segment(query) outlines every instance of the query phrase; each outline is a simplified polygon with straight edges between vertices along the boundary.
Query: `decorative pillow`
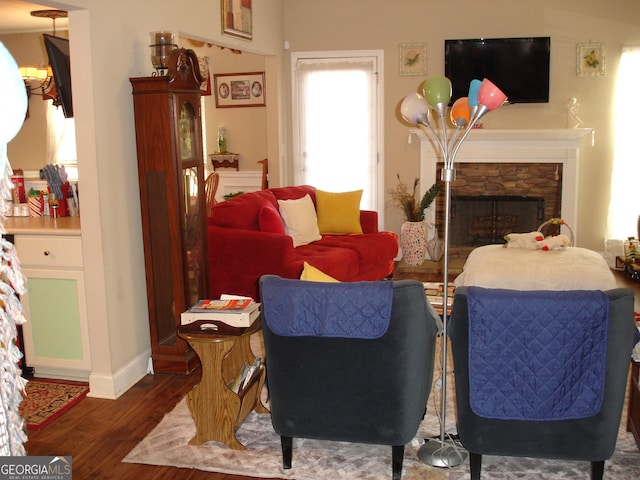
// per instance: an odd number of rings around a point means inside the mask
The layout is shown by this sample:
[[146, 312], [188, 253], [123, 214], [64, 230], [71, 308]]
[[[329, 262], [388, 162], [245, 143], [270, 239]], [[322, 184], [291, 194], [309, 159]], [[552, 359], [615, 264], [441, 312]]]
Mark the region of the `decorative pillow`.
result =
[[265, 201], [259, 212], [258, 220], [260, 231], [285, 235], [285, 229], [283, 221], [277, 208], [269, 201]]
[[363, 233], [360, 221], [360, 203], [363, 190], [337, 193], [315, 190], [319, 233], [324, 234], [338, 234]]
[[307, 244], [322, 238], [319, 232], [315, 208], [312, 199], [307, 193], [305, 196], [299, 199], [291, 200], [278, 200], [280, 214], [284, 222], [286, 234], [293, 238], [294, 247]]
[[304, 266], [303, 271], [300, 277], [300, 280], [308, 281], [325, 282], [329, 283], [331, 282], [335, 282], [339, 283], [339, 281], [306, 262], [304, 262]]

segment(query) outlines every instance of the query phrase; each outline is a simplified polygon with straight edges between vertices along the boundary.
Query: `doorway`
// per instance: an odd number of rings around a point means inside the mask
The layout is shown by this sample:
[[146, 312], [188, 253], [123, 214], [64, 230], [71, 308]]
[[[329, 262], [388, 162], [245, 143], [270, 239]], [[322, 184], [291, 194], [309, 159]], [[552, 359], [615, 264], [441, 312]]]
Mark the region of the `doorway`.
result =
[[294, 180], [295, 184], [308, 184], [320, 189], [330, 191], [342, 191], [363, 190], [361, 208], [375, 210], [382, 216], [383, 189], [382, 126], [382, 73], [383, 52], [373, 51], [292, 53], [293, 156]]

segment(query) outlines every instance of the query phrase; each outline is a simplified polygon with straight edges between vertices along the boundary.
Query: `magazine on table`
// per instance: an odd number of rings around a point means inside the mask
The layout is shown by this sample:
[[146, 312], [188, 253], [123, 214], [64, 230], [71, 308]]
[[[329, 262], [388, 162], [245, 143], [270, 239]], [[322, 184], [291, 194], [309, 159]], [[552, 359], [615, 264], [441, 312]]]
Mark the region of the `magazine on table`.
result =
[[245, 363], [234, 379], [227, 386], [235, 393], [239, 393], [249, 385], [253, 379], [260, 375], [261, 369], [261, 358], [257, 357], [252, 365], [249, 365]]
[[189, 311], [194, 312], [208, 312], [213, 311], [223, 313], [236, 313], [246, 311], [251, 311], [255, 309], [256, 302], [252, 299], [247, 297], [233, 297], [229, 295], [222, 295], [220, 299], [202, 299], [197, 301], [193, 306], [189, 308]]

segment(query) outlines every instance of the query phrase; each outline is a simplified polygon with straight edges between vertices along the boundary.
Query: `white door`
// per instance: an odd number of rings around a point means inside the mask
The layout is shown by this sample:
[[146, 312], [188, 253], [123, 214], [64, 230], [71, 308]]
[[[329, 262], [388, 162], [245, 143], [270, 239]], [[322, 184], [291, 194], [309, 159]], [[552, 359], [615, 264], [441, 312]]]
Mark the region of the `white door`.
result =
[[294, 166], [293, 179], [295, 184], [308, 184], [325, 191], [339, 192], [363, 189], [361, 208], [379, 211], [379, 224], [383, 226], [383, 176], [381, 116], [379, 109], [382, 104], [382, 51], [358, 52], [304, 52], [292, 53], [293, 128]]

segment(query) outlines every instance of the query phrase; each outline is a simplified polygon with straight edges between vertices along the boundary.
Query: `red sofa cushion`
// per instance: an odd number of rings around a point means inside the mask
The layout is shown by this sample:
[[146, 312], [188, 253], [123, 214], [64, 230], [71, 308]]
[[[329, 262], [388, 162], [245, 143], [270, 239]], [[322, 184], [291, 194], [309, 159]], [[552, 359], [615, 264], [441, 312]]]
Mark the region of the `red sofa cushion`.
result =
[[270, 190], [263, 190], [261, 191], [251, 192], [251, 194], [242, 194], [225, 201], [216, 204], [212, 207], [211, 214], [208, 218], [209, 225], [220, 226], [230, 228], [250, 230], [259, 230], [259, 214], [262, 207], [265, 202], [269, 202], [277, 209], [277, 202]]
[[272, 193], [276, 200], [289, 200], [298, 199], [304, 197], [307, 193], [310, 196], [315, 206], [316, 199], [315, 198], [315, 187], [307, 185], [298, 185], [300, 186], [295, 186], [277, 187], [269, 189]]
[[359, 269], [351, 272], [351, 277], [360, 272], [365, 272], [367, 268], [383, 263], [390, 258], [394, 258], [398, 252], [398, 247], [397, 234], [386, 231], [363, 235], [359, 234], [324, 235], [321, 241], [315, 242], [331, 248], [340, 248], [351, 249], [357, 254]]
[[266, 200], [259, 211], [259, 227], [260, 231], [285, 235], [286, 232], [283, 220], [278, 209], [273, 204]]
[[304, 261], [317, 268], [323, 272], [340, 281], [346, 281], [351, 279], [356, 272], [360, 271], [358, 253], [352, 249], [325, 245], [320, 240], [309, 244], [300, 246], [294, 248], [294, 253], [296, 268], [299, 272], [294, 276], [298, 279], [304, 267]]

